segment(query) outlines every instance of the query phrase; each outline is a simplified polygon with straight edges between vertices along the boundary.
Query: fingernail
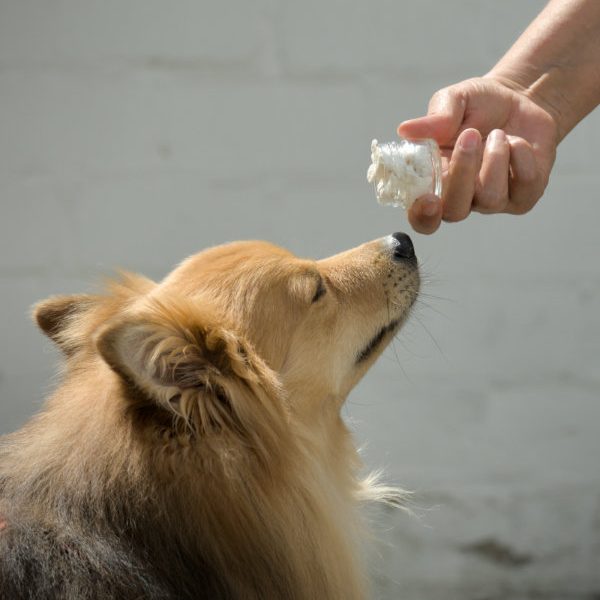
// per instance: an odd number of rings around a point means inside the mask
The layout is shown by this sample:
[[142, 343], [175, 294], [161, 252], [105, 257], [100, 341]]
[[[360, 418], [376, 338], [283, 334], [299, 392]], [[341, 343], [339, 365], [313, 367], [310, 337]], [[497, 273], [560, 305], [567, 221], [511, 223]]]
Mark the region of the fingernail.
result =
[[476, 148], [479, 142], [479, 135], [477, 131], [473, 130], [468, 130], [463, 133], [460, 139], [460, 143], [461, 147], [465, 150], [472, 150]]
[[438, 199], [431, 197], [427, 197], [429, 198], [424, 198], [421, 202], [422, 206], [421, 207], [421, 211], [424, 216], [428, 217], [432, 217], [436, 215], [438, 211], [439, 203]]
[[495, 129], [489, 134], [487, 142], [491, 148], [495, 148], [505, 143], [506, 139], [506, 135], [503, 130], [499, 129]]

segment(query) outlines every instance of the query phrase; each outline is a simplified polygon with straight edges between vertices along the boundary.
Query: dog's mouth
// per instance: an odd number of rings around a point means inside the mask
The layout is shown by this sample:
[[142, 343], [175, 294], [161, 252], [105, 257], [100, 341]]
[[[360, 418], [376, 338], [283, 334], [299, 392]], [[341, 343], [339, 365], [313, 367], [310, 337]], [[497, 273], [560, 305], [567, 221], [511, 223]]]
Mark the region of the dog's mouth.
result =
[[401, 319], [396, 319], [381, 328], [378, 332], [357, 355], [356, 364], [359, 364], [367, 360], [376, 350], [390, 333], [394, 332], [400, 324]]

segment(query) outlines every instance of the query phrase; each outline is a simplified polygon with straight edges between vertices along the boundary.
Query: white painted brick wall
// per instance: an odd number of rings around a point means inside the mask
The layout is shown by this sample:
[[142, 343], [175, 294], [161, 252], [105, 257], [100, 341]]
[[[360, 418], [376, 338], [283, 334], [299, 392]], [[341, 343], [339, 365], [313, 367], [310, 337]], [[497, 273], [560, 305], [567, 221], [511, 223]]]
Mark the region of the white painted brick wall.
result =
[[[484, 0], [343, 2], [339, 0], [202, 2], [143, 0], [1, 0], [0, 9], [0, 433], [14, 429], [36, 410], [51, 385], [57, 354], [28, 321], [30, 304], [51, 294], [89, 290], [100, 277], [119, 265], [160, 279], [179, 259], [206, 246], [239, 238], [267, 238], [304, 255], [318, 258], [407, 226], [401, 212], [378, 207], [364, 179], [371, 137], [392, 138], [398, 121], [422, 113], [433, 90], [486, 71], [543, 5], [543, 0]], [[387, 600], [592, 600], [600, 595], [600, 253], [597, 149], [600, 115], [593, 114], [562, 144], [548, 193], [532, 213], [520, 218], [474, 216], [431, 237], [412, 236], [428, 277], [422, 302], [400, 337], [353, 394], [346, 409], [369, 466], [386, 466], [390, 479], [414, 491], [415, 517], [384, 511], [375, 513], [379, 541], [371, 554], [375, 597]]]

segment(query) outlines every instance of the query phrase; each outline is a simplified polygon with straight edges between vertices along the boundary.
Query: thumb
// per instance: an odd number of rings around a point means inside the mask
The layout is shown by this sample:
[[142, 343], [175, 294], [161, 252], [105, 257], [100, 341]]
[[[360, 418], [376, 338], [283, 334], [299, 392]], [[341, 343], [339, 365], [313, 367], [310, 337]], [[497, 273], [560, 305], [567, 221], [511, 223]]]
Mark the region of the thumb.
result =
[[398, 134], [403, 137], [412, 138], [433, 138], [441, 145], [447, 145], [454, 141], [460, 130], [465, 114], [466, 101], [463, 95], [451, 87], [436, 92], [431, 98], [427, 116], [422, 117], [402, 122], [398, 127]]

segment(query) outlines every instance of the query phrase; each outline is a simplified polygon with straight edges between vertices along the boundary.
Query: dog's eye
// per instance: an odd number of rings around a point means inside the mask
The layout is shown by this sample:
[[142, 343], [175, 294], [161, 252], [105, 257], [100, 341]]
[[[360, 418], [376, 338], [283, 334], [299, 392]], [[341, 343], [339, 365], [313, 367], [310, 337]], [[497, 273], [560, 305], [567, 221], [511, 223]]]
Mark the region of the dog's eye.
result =
[[324, 283], [322, 279], [319, 279], [319, 282], [315, 293], [312, 299], [312, 303], [314, 303], [324, 296], [327, 290]]

